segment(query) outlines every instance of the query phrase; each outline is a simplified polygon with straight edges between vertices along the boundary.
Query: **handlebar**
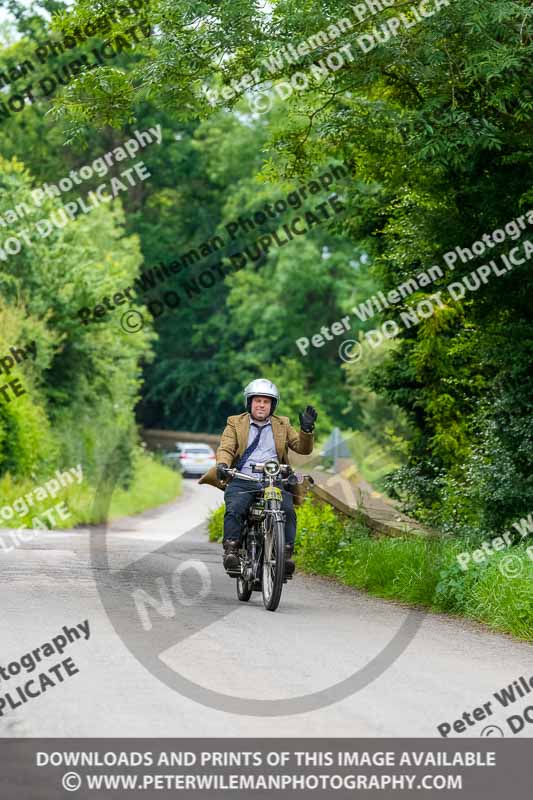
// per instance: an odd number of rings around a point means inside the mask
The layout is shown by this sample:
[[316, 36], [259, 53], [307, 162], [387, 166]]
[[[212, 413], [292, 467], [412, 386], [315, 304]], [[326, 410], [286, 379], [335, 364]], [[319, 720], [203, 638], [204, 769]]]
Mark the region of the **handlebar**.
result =
[[253, 477], [249, 475], [238, 471], [237, 469], [227, 468], [225, 471], [226, 475], [227, 475], [232, 479], [236, 477], [246, 480], [258, 483], [261, 483], [261, 480]]
[[[280, 465], [281, 471], [279, 475], [275, 476], [275, 480], [279, 480], [283, 483], [292, 481], [289, 480], [294, 477], [297, 483], [302, 483], [307, 479], [312, 486], [314, 484], [314, 480], [312, 476], [308, 474], [297, 473], [293, 471], [290, 465]], [[263, 482], [260, 478], [255, 478], [234, 468], [227, 468], [225, 471], [230, 479], [237, 478], [254, 482], [262, 486]], [[258, 467], [263, 467], [262, 463], [254, 465], [254, 470]], [[282, 473], [284, 470], [287, 474], [283, 477]], [[255, 470], [259, 472], [263, 470]]]

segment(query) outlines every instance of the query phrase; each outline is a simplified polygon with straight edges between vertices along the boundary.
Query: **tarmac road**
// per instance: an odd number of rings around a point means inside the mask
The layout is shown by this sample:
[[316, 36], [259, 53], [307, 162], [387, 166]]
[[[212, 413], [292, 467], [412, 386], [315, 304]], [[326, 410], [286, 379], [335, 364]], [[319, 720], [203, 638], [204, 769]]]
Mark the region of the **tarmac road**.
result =
[[[91, 637], [69, 643], [61, 657], [45, 658], [34, 672], [0, 680], [0, 699], [64, 658], [71, 657], [79, 671], [14, 709], [7, 702], [0, 717], [0, 737], [155, 737], [216, 736], [439, 737], [437, 727], [492, 702], [485, 718], [463, 722], [461, 736], [495, 735], [494, 725], [511, 737], [506, 718], [533, 704], [533, 690], [505, 709], [492, 695], [522, 676], [528, 681], [533, 675], [532, 646], [461, 619], [412, 613], [407, 624], [414, 637], [388, 666], [380, 655], [402, 627], [410, 612], [400, 605], [375, 599], [329, 581], [299, 573], [285, 587], [277, 613], [266, 612], [260, 594], [254, 593], [249, 603], [238, 603], [234, 582], [222, 572], [220, 543], [209, 543], [205, 523], [208, 512], [223, 500], [220, 491], [187, 479], [182, 499], [164, 508], [113, 524], [108, 535], [101, 529], [44, 532], [10, 552], [10, 531], [1, 531], [1, 666], [5, 667], [61, 633], [62, 628], [89, 620]], [[359, 671], [370, 683], [339, 699], [332, 687]], [[300, 699], [321, 692], [316, 708], [292, 713]], [[368, 664], [376, 659], [383, 673], [370, 680]], [[181, 694], [172, 681], [177, 672], [188, 688]], [[191, 698], [199, 685], [202, 699], [213, 698], [208, 706]], [[533, 724], [528, 723], [518, 735], [532, 736]], [[232, 696], [225, 711], [223, 694]]]

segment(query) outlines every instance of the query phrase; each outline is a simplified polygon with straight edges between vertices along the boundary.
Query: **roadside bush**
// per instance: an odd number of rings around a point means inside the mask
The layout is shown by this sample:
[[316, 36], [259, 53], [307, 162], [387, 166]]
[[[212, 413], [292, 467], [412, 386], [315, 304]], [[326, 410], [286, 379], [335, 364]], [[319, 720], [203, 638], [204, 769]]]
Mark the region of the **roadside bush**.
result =
[[[480, 571], [465, 599], [463, 614], [487, 623], [496, 628], [513, 634], [527, 640], [533, 640], [533, 562], [523, 546], [513, 548], [509, 551], [496, 553], [490, 560], [486, 567]], [[505, 577], [506, 560], [512, 555], [512, 566], [516, 573], [514, 577]]]
[[[0, 374], [0, 386], [15, 377], [28, 393], [7, 402], [0, 398], [0, 479], [9, 478], [15, 485], [30, 478], [36, 486], [58, 469], [67, 469], [81, 462], [87, 480], [97, 482], [110, 456], [119, 461], [120, 484], [125, 490], [136, 479], [134, 461], [138, 438], [134, 410], [141, 386], [141, 358], [147, 363], [153, 356], [149, 346], [155, 335], [146, 329], [130, 337], [111, 324], [81, 325], [75, 309], [82, 306], [93, 307], [106, 294], [133, 281], [138, 274], [142, 259], [138, 237], [125, 235], [125, 215], [119, 200], [105, 207], [99, 207], [60, 228], [56, 227], [46, 239], [36, 238], [13, 258], [0, 260], [0, 356], [8, 355], [11, 347], [23, 348], [34, 342], [34, 355], [12, 366], [11, 375]], [[17, 159], [7, 160], [0, 156], [0, 216], [19, 203], [29, 208], [28, 223], [60, 209], [59, 200], [48, 198], [38, 209], [32, 201], [33, 178]]]
[[[298, 568], [308, 573], [333, 577], [345, 584], [384, 598], [471, 618], [529, 641], [533, 640], [533, 563], [523, 545], [496, 553], [487, 562], [480, 564], [472, 563], [465, 572], [459, 565], [456, 557], [461, 552], [472, 549], [473, 545], [470, 540], [444, 536], [426, 537], [415, 535], [393, 537], [373, 535], [364, 524], [338, 514], [331, 506], [317, 502], [308, 494], [303, 505], [296, 509], [298, 522], [295, 557]], [[208, 524], [210, 541], [222, 540], [224, 510], [223, 506], [211, 513]], [[504, 559], [511, 557], [516, 577], [506, 577]]]
[[222, 541], [223, 535], [223, 521], [225, 508], [224, 504], [215, 510], [210, 512], [208, 519], [208, 525], [209, 541]]
[[[54, 528], [72, 528], [77, 525], [97, 524], [138, 513], [171, 502], [181, 493], [182, 479], [180, 474], [157, 462], [151, 454], [142, 452], [141, 448], [136, 448], [133, 459], [133, 477], [127, 489], [118, 485], [113, 492], [108, 509], [105, 503], [100, 506], [95, 502], [99, 488], [83, 470], [83, 479], [81, 483], [76, 482], [62, 488], [53, 499], [48, 496], [43, 500], [37, 500], [34, 495], [25, 515], [16, 514], [9, 520], [1, 519], [1, 527], [13, 529], [51, 526], [45, 518], [40, 519], [40, 514], [51, 508], [57, 503], [65, 503], [70, 514], [65, 520], [61, 519], [58, 514], [54, 515], [57, 523]], [[0, 506], [10, 506], [19, 498], [34, 490], [40, 483], [29, 479], [15, 480], [8, 474], [0, 478]], [[55, 472], [51, 471], [44, 480], [53, 478]], [[34, 525], [35, 518], [40, 521]], [[75, 462], [69, 466], [78, 466]]]

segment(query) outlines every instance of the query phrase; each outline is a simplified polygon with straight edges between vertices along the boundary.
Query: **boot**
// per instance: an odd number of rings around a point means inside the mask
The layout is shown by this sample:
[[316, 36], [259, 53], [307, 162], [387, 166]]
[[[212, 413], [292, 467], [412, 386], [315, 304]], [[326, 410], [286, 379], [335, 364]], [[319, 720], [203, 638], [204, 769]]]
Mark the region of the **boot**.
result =
[[240, 574], [240, 561], [238, 555], [240, 544], [238, 540], [225, 540], [223, 543], [224, 554], [223, 559], [223, 565], [227, 573], [232, 577]]
[[285, 544], [285, 577], [290, 577], [294, 574], [295, 568], [295, 564], [292, 558], [294, 547], [292, 544]]

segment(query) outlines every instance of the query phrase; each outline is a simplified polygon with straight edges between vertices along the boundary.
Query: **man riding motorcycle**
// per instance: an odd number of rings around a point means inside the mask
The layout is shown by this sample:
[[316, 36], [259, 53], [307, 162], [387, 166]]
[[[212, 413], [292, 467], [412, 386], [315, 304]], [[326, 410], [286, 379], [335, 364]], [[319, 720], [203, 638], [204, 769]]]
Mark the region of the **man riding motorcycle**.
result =
[[[261, 378], [252, 381], [244, 389], [246, 412], [228, 417], [216, 455], [217, 466], [212, 468], [198, 481], [225, 489], [225, 506], [223, 546], [223, 566], [229, 572], [239, 568], [238, 552], [240, 543], [242, 525], [255, 494], [247, 480], [235, 478], [226, 486], [228, 468], [236, 468], [241, 472], [256, 477], [251, 468], [252, 463], [263, 463], [273, 458], [282, 463], [288, 464], [288, 449], [307, 456], [312, 452], [314, 440], [313, 432], [317, 414], [313, 406], [308, 406], [304, 412], [299, 414], [301, 432], [296, 431], [291, 425], [289, 419], [274, 414], [280, 397], [277, 386], [267, 379]], [[293, 505], [293, 495], [282, 487], [282, 509], [286, 514], [285, 537], [285, 575], [293, 575], [295, 567], [292, 557], [296, 533], [296, 516]]]

